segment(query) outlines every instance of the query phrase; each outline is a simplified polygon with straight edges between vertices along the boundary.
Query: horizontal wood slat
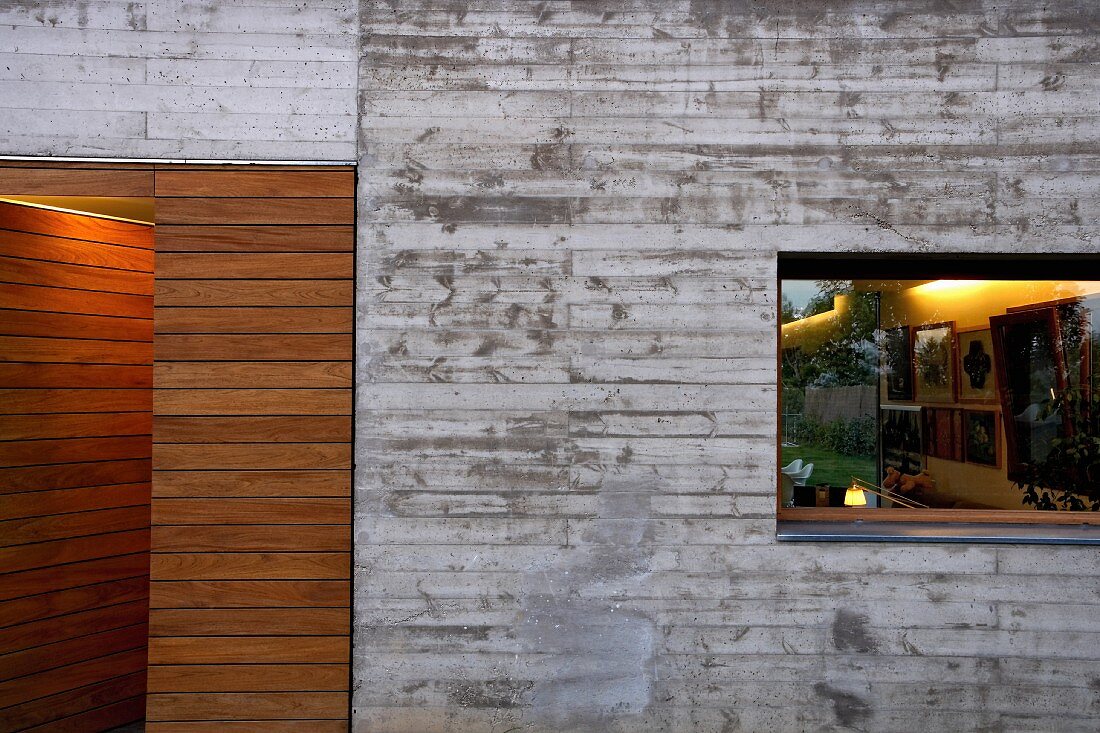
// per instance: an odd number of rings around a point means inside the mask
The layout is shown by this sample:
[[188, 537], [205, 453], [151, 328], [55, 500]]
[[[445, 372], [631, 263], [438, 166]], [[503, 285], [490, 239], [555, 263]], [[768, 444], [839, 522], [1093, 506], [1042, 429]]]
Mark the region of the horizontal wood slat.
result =
[[352, 395], [347, 389], [231, 389], [177, 390], [165, 389], [157, 390], [154, 396], [155, 415], [197, 416], [240, 415], [264, 416], [325, 415], [352, 415]]
[[269, 416], [247, 417], [184, 417], [160, 416], [155, 421], [159, 441], [169, 443], [237, 443], [264, 442], [273, 443], [296, 442], [351, 442], [351, 423], [343, 416]]
[[157, 306], [351, 306], [354, 301], [354, 287], [351, 280], [320, 280], [300, 279], [266, 280], [234, 280], [230, 281], [213, 279], [165, 280], [157, 278], [155, 298]]
[[[348, 614], [344, 608], [236, 608], [232, 609], [163, 609], [156, 614], [156, 625], [150, 629], [151, 636], [177, 637], [219, 635], [252, 636], [346, 636]], [[345, 567], [344, 576], [348, 573]]]
[[0, 441], [13, 440], [26, 440], [42, 438], [71, 438], [116, 435], [150, 435], [152, 427], [151, 413], [145, 412], [88, 413], [20, 415], [9, 415], [0, 422]]
[[352, 386], [353, 366], [350, 361], [304, 361], [300, 362], [220, 362], [216, 370], [212, 370], [207, 362], [160, 362], [154, 364], [154, 373], [158, 386], [163, 389], [244, 388], [255, 390], [266, 389], [295, 388], [329, 389], [338, 388], [346, 390]]
[[153, 294], [153, 281], [149, 273], [58, 263], [48, 263], [49, 267], [45, 269], [43, 261], [0, 256], [0, 282], [27, 285], [147, 296]]
[[0, 493], [12, 493], [34, 491], [46, 491], [66, 488], [143, 482], [150, 478], [151, 459], [114, 461], [0, 469]]
[[[0, 203], [0, 630], [0, 730], [15, 724], [34, 731], [94, 731], [140, 719], [144, 701], [150, 528], [153, 326], [152, 227], [72, 213]], [[6, 183], [42, 195], [97, 194], [150, 195], [152, 171], [128, 170], [119, 175], [93, 170], [11, 168], [0, 162], [0, 196]]]
[[348, 720], [266, 720], [230, 721], [160, 722], [150, 721], [146, 723], [146, 733], [348, 733], [350, 729]]
[[341, 307], [322, 307], [214, 308], [168, 308], [156, 308], [155, 319], [157, 333], [165, 334], [262, 333], [268, 334], [283, 333], [350, 333], [354, 330], [351, 310]]
[[150, 587], [150, 608], [253, 608], [276, 607], [347, 607], [350, 603], [350, 585], [344, 581], [312, 580], [283, 581], [279, 580], [185, 581], [163, 581], [157, 580]]
[[354, 223], [354, 201], [353, 197], [309, 198], [262, 198], [254, 197], [232, 198], [196, 198], [192, 197], [166, 198], [158, 197], [156, 214], [158, 223], [170, 225], [175, 224], [250, 224], [273, 225], [309, 225], [338, 224], [349, 225]]
[[137, 436], [70, 438], [55, 440], [36, 439], [38, 440], [0, 442], [0, 463], [9, 467], [103, 460], [139, 459], [149, 455], [149, 436]]
[[350, 520], [348, 502], [343, 498], [287, 498], [253, 499], [221, 498], [177, 499], [159, 498], [153, 509], [152, 521], [154, 525], [247, 524], [287, 525], [306, 524], [347, 524]]
[[[154, 445], [150, 671], [149, 730], [202, 729], [279, 731], [282, 724], [298, 718], [312, 727], [326, 719], [346, 730], [351, 592], [350, 519], [354, 301], [354, 170], [190, 169], [157, 169], [159, 235], [155, 294]], [[224, 670], [239, 668], [242, 674], [226, 676]]]
[[272, 663], [329, 665], [348, 663], [348, 648], [340, 636], [251, 636], [229, 637], [219, 636], [220, 641], [212, 643], [212, 637], [153, 637], [150, 647], [150, 664], [158, 664], [167, 659], [177, 660], [181, 664], [238, 664], [245, 663], [268, 664]]
[[102, 169], [71, 169], [14, 167], [6, 163], [0, 169], [0, 191], [3, 195], [16, 196], [87, 196], [91, 192], [104, 197], [152, 197], [154, 193], [152, 170], [126, 170], [112, 169], [107, 176]]
[[[153, 446], [153, 470], [269, 469], [349, 469], [351, 464], [350, 443], [284, 443], [278, 444], [260, 443], [238, 444], [182, 444], [158, 443]], [[219, 507], [224, 512], [227, 507]]]
[[243, 335], [234, 334], [222, 335], [162, 335], [158, 333], [156, 343], [156, 358], [163, 361], [186, 360], [235, 361], [244, 360], [259, 361], [318, 360], [346, 360], [352, 357], [352, 334], [281, 334], [277, 337], [257, 334]]
[[[277, 691], [346, 691], [348, 687], [348, 664], [261, 664], [257, 663], [237, 664], [218, 663], [189, 665], [155, 666], [149, 670], [149, 691], [198, 692]], [[218, 613], [211, 611], [202, 613]]]
[[[100, 413], [145, 412], [152, 407], [152, 396], [149, 389], [136, 388], [114, 389], [106, 387], [89, 389], [0, 389], [0, 414]], [[82, 368], [88, 365], [74, 365]]]
[[172, 252], [157, 254], [155, 266], [158, 280], [191, 279], [227, 280], [248, 279], [269, 279], [284, 280], [339, 279], [346, 276], [351, 270], [353, 259], [352, 253], [260, 253], [218, 253]]
[[8, 309], [20, 309], [30, 311], [43, 311], [137, 318], [147, 318], [151, 311], [152, 295], [134, 295], [83, 290], [66, 287], [50, 287], [42, 285], [21, 285], [6, 283], [0, 289], [0, 307]]
[[150, 249], [101, 243], [91, 247], [86, 241], [64, 239], [46, 235], [0, 230], [0, 255], [10, 257], [120, 270], [153, 273], [154, 255]]
[[138, 552], [128, 555], [118, 555], [61, 566], [46, 567], [18, 572], [6, 573], [0, 576], [0, 601], [32, 595], [37, 591], [43, 593], [126, 578], [143, 576], [148, 573], [149, 558], [147, 553]]
[[33, 337], [0, 336], [0, 359], [15, 362], [43, 362], [64, 363], [152, 365], [152, 344], [148, 342], [107, 341]]
[[143, 505], [148, 503], [150, 484], [142, 483], [50, 490], [35, 492], [0, 495], [0, 520], [69, 513], [118, 507]]
[[152, 371], [144, 365], [41, 364], [25, 363], [0, 363], [0, 382], [11, 389], [46, 388], [56, 389], [79, 388], [116, 388], [148, 391], [152, 384]]
[[36, 312], [22, 310], [0, 309], [0, 335], [11, 336], [51, 337], [57, 339], [95, 339], [113, 341], [152, 341], [153, 321], [149, 319], [96, 316], [66, 313]]
[[354, 171], [349, 169], [297, 171], [219, 170], [162, 170], [157, 172], [155, 192], [157, 197], [266, 197], [277, 198], [300, 197], [348, 197], [348, 192], [354, 190]]
[[0, 548], [0, 564], [12, 572], [65, 563], [73, 563], [103, 557], [109, 557], [124, 553], [141, 553], [149, 547], [150, 529], [138, 529], [94, 534], [80, 537]]
[[5, 547], [77, 537], [143, 529], [149, 526], [150, 509], [147, 504], [140, 506], [88, 511], [69, 514], [44, 516], [0, 522], [0, 547]]
[[318, 719], [344, 720], [347, 716], [349, 694], [341, 692], [296, 692], [153, 694], [149, 696], [147, 717], [149, 721], [166, 720], [247, 720], [256, 718], [313, 720]]
[[28, 729], [25, 733], [83, 733], [87, 731], [108, 731], [142, 718], [146, 702], [146, 695], [140, 695], [51, 722], [44, 725]]
[[325, 225], [288, 227], [275, 225], [234, 225], [228, 226], [158, 225], [156, 233], [156, 247], [158, 252], [354, 252], [354, 227], [345, 225]]
[[83, 636], [44, 646], [4, 655], [0, 659], [0, 681], [60, 667], [101, 656], [145, 647], [149, 632], [145, 623], [135, 625]]
[[[151, 558], [152, 570], [159, 579], [169, 580], [190, 579], [204, 580], [251, 579], [263, 578], [276, 579], [338, 579], [348, 577], [350, 570], [350, 555], [343, 553], [156, 553]], [[263, 629], [264, 625], [258, 625], [253, 629]]]
[[212, 525], [208, 526], [156, 526], [152, 528], [152, 545], [154, 553], [189, 552], [345, 552], [350, 550], [351, 538], [349, 527], [341, 525], [285, 525], [274, 527], [267, 525]]
[[272, 470], [220, 471], [157, 471], [157, 477], [153, 487], [153, 494], [157, 497], [309, 497], [314, 496], [337, 497], [349, 497], [351, 490], [350, 474], [346, 471]]

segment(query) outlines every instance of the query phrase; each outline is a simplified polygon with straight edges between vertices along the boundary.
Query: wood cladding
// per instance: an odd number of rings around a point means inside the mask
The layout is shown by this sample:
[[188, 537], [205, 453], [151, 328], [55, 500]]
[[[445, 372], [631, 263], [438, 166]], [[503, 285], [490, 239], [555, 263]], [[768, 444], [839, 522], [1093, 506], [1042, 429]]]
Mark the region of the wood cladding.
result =
[[[0, 202], [0, 730], [101, 730], [143, 718], [144, 709], [148, 601], [153, 319], [153, 228], [148, 226]], [[0, 194], [87, 195], [150, 196], [153, 172], [138, 170], [100, 171], [0, 167]]]
[[152, 733], [212, 730], [347, 731], [350, 641], [350, 521], [354, 272], [354, 171], [349, 168], [294, 169], [158, 166], [154, 174], [158, 227], [155, 294], [152, 541], [148, 729]]

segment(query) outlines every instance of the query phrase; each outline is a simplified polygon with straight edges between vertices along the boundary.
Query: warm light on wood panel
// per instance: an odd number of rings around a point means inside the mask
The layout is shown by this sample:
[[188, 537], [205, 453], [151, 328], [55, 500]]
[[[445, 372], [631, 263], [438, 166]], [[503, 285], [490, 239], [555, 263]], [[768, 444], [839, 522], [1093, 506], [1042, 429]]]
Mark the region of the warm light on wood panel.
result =
[[[0, 202], [0, 730], [51, 729], [98, 731], [143, 718], [144, 711], [148, 602], [152, 380], [152, 227]], [[142, 183], [152, 172], [128, 171], [116, 179], [111, 171], [55, 171], [7, 168], [0, 164], [0, 189], [24, 180], [18, 190], [45, 193], [101, 181], [106, 190], [140, 195]]]

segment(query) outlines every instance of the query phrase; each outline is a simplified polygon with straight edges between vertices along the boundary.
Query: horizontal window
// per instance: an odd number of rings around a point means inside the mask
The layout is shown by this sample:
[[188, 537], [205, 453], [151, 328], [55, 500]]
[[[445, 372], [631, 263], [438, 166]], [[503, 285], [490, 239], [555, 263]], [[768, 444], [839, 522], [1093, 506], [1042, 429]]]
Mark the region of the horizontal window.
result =
[[1091, 274], [1092, 262], [1077, 266], [1070, 260], [972, 260], [940, 261], [896, 258], [891, 261], [780, 260], [780, 423], [778, 472], [779, 516], [782, 521], [961, 522], [1080, 525], [1100, 519], [1100, 464], [1100, 275], [1093, 279], [1056, 279], [1051, 275]]

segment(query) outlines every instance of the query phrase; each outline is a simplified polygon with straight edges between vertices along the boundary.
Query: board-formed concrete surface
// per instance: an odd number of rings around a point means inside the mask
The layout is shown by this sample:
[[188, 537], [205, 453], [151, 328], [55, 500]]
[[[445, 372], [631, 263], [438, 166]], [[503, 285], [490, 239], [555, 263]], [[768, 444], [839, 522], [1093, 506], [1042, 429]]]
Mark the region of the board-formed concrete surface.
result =
[[1084, 547], [777, 544], [774, 538], [776, 252], [1096, 252], [1098, 245], [1100, 8], [1086, 1], [828, 2], [361, 0], [123, 3], [95, 2], [8, 3], [0, 7], [0, 126], [5, 154], [320, 159], [359, 158], [355, 730], [365, 733], [612, 731], [1092, 731], [1100, 714], [1100, 580], [1095, 549]]

